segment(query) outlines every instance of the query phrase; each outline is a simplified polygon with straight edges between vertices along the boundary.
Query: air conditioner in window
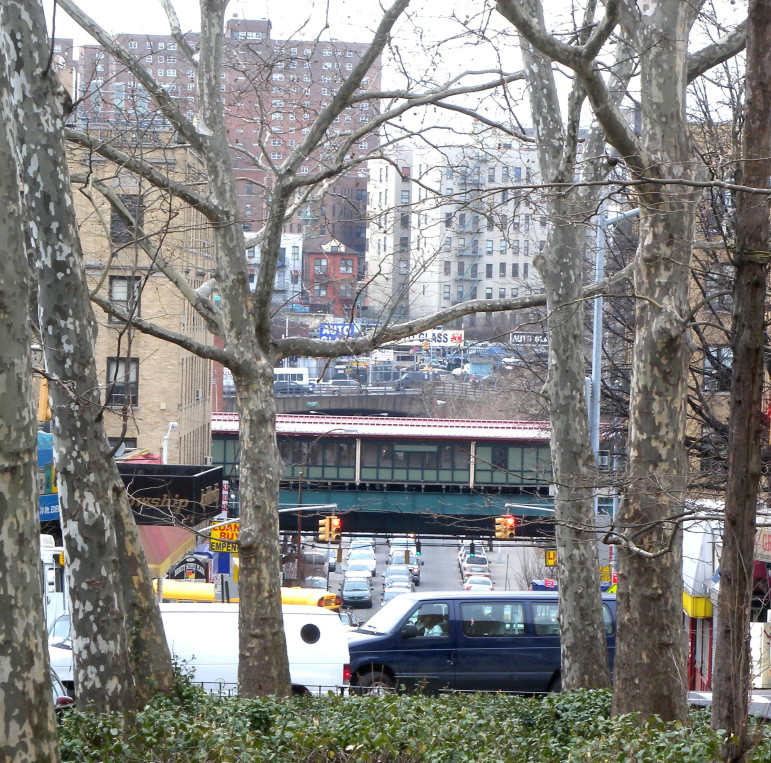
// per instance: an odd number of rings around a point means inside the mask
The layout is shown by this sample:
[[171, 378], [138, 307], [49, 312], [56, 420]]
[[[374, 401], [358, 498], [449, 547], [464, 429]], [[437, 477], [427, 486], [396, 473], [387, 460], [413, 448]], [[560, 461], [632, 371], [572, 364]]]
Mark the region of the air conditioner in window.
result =
[[212, 465], [213, 461], [212, 458], [213, 457], [209, 455], [204, 457], [204, 465]]
[[200, 400], [202, 399], [203, 395], [202, 389], [196, 389], [195, 392], [195, 398], [196, 400]]
[[610, 464], [610, 455], [608, 450], [600, 450], [597, 454], [597, 464], [599, 468], [608, 468]]

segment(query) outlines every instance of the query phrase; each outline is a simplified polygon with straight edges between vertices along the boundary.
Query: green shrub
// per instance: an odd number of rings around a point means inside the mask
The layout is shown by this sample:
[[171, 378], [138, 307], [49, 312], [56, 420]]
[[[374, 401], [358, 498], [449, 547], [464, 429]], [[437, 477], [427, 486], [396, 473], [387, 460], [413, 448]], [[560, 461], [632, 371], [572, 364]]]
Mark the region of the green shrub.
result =
[[[449, 694], [436, 697], [393, 695], [378, 697], [317, 697], [246, 699], [209, 696], [192, 685], [182, 685], [176, 697], [160, 698], [130, 718], [73, 711], [65, 716], [59, 728], [63, 761], [119, 763], [145, 761], [177, 763], [227, 761], [306, 761], [313, 763], [455, 763], [483, 761], [487, 763], [633, 763], [673, 761], [680, 763], [702, 763], [716, 759], [720, 736], [710, 729], [708, 712], [694, 711], [687, 725], [667, 724], [654, 720], [639, 727], [630, 716], [610, 718], [610, 693], [605, 691], [580, 691], [538, 698], [515, 697], [498, 694]], [[747, 760], [771, 760], [771, 736], [761, 725], [752, 732], [760, 741]]]

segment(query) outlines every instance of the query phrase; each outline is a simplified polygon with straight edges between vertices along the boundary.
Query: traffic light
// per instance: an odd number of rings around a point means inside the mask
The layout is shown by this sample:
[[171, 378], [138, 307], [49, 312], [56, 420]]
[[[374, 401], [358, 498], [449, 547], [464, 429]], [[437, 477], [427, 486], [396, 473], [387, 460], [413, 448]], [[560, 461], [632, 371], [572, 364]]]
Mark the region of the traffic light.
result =
[[329, 523], [329, 540], [332, 542], [341, 542], [341, 522], [340, 517], [333, 515], [328, 519]]
[[510, 515], [507, 515], [495, 518], [495, 537], [502, 539], [509, 539], [516, 536], [516, 527], [517, 521], [515, 517]]
[[331, 517], [326, 517], [319, 520], [318, 527], [319, 525], [318, 535], [320, 541], [326, 541], [330, 540], [331, 528]]
[[420, 556], [421, 554], [421, 541], [416, 539], [415, 544], [415, 552], [416, 556]]

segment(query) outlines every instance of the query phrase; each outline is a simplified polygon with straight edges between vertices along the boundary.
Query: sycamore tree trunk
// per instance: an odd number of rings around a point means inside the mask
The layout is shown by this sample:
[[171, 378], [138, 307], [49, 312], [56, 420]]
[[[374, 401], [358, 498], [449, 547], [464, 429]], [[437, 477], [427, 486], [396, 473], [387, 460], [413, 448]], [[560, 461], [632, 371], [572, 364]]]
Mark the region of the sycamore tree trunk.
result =
[[[596, 466], [590, 442], [585, 384], [586, 366], [583, 289], [584, 284], [587, 225], [600, 200], [601, 188], [598, 184], [587, 188], [546, 192], [547, 232], [545, 250], [533, 260], [541, 275], [547, 295], [549, 354], [547, 379], [543, 391], [549, 405], [552, 461], [557, 492], [555, 500], [555, 526], [558, 567], [562, 689], [610, 687], [610, 676], [603, 623], [594, 503]], [[551, 62], [523, 39], [522, 50], [541, 176], [545, 183], [562, 183], [572, 180], [576, 171], [577, 127], [584, 98], [582, 85], [576, 80], [569, 102], [566, 127], [563, 123]], [[600, 131], [596, 129], [588, 141], [587, 156], [602, 155]], [[607, 163], [588, 161], [583, 175], [605, 177]], [[541, 3], [529, 2], [529, 11], [544, 21]]]
[[[728, 453], [728, 480], [725, 499], [725, 519], [720, 570], [721, 583], [718, 600], [718, 627], [715, 634], [714, 700], [711, 719], [712, 728], [726, 730], [730, 735], [723, 749], [724, 760], [742, 760], [748, 748], [747, 725], [750, 679], [749, 621], [753, 574], [755, 525], [761, 466], [760, 452], [762, 443], [763, 423], [760, 415], [764, 380], [764, 331], [769, 250], [769, 206], [767, 197], [738, 191], [736, 198], [736, 271], [733, 294], [732, 336], [733, 354]], [[736, 183], [757, 188], [768, 188], [771, 171], [771, 51], [771, 0], [751, 0], [749, 9], [742, 163]]]
[[[30, 273], [22, 230], [20, 192], [10, 138], [14, 133], [12, 119], [19, 77], [0, 64], [0, 111], [7, 121], [0, 135], [0, 239], [3, 243], [3, 255], [0, 259], [0, 348], [0, 517], [0, 704], [0, 759], [22, 763], [59, 760], [57, 733], [52, 700], [48, 655], [46, 647], [37, 494], [36, 418], [32, 402], [31, 329], [29, 318]], [[12, 44], [6, 9], [0, 10], [0, 62], [7, 63]]]
[[[686, 720], [685, 652], [682, 625], [682, 530], [678, 519], [684, 505], [688, 468], [685, 445], [686, 374], [692, 347], [687, 325], [689, 283], [696, 196], [688, 187], [644, 185], [639, 196], [641, 206], [638, 248], [634, 264], [634, 291], [637, 301], [630, 402], [628, 479], [617, 518], [617, 527], [624, 541], [618, 556], [618, 633], [615, 662], [614, 713], [638, 712], [643, 719], [656, 714], [667, 720]], [[659, 3], [627, 9], [634, 22], [633, 33], [640, 56], [643, 158], [639, 171], [643, 177], [690, 180], [696, 176], [686, 119], [687, 39], [695, 14], [694, 4], [681, 0], [665, 0]]]
[[4, 4], [6, 21], [13, 37], [15, 66], [23, 73], [16, 113], [19, 120], [18, 164], [25, 181], [30, 250], [37, 266], [40, 331], [47, 371], [51, 377], [52, 426], [71, 611], [76, 688], [81, 706], [92, 704], [104, 711], [124, 711], [145, 703], [156, 689], [168, 692], [174, 684], [170, 656], [131, 509], [109, 447], [102, 420], [100, 395], [93, 355], [93, 317], [84, 273], [62, 136], [64, 125], [64, 90], [47, 65], [49, 50], [41, 7], [11, 0]]

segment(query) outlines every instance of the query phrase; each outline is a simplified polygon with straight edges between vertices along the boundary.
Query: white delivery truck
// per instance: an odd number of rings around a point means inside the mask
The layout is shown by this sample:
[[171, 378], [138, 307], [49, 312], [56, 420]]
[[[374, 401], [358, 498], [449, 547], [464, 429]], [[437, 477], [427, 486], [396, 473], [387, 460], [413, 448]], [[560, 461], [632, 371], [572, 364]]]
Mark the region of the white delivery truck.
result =
[[[213, 603], [169, 604], [160, 605], [166, 637], [172, 653], [194, 671], [193, 680], [210, 691], [223, 692], [236, 689], [238, 678], [238, 604]], [[301, 605], [282, 605], [292, 687], [295, 693], [325, 694], [329, 691], [339, 693], [348, 683], [350, 674], [348, 649], [345, 630], [337, 612], [325, 608]], [[49, 650], [52, 666], [70, 692], [74, 690], [72, 651], [68, 614], [64, 613], [54, 624], [49, 633]]]
[[42, 570], [43, 590], [43, 597], [46, 620], [46, 627], [50, 628], [52, 624], [67, 608], [66, 593], [66, 583], [64, 575], [64, 549], [55, 545], [55, 540], [52, 535], [40, 534], [40, 553]]

